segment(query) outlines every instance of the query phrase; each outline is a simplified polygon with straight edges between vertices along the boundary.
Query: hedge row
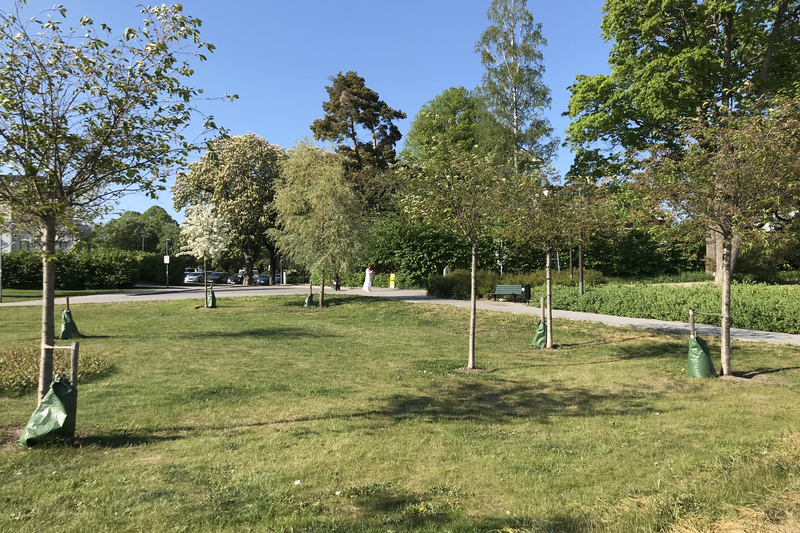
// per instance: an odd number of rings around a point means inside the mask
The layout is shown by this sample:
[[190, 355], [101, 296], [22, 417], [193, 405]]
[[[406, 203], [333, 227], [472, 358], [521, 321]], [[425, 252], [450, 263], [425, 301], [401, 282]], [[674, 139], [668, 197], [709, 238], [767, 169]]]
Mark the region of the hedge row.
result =
[[[471, 287], [470, 270], [456, 270], [445, 276], [431, 276], [428, 281], [428, 294], [433, 297], [452, 299], [470, 299]], [[490, 271], [477, 271], [477, 286], [478, 296], [482, 298], [493, 292], [496, 286], [500, 284], [509, 284], [513, 285], [530, 284], [532, 288], [545, 283], [546, 272], [543, 270], [524, 274], [505, 274], [501, 275]], [[569, 275], [569, 271], [552, 271], [553, 284], [577, 287], [579, 282], [577, 274], [571, 279]], [[604, 283], [605, 280], [600, 272], [592, 270], [584, 270], [584, 285], [588, 287]]]
[[[96, 248], [90, 252], [82, 251], [57, 251], [53, 260], [56, 267], [56, 289], [63, 290], [108, 289], [121, 289], [130, 288], [140, 281], [163, 283], [166, 277], [166, 271], [162, 255], [111, 249]], [[29, 289], [38, 289], [42, 287], [42, 273], [41, 254], [37, 251], [17, 251], [3, 255], [3, 285], [8, 288]], [[170, 284], [182, 284], [184, 268], [193, 264], [195, 259], [185, 256], [173, 256], [170, 265]]]
[[[580, 296], [575, 288], [567, 287], [553, 287], [553, 308], [557, 309], [631, 317], [684, 322], [688, 322], [688, 312], [690, 308], [701, 313], [721, 313], [721, 287], [709, 283], [689, 287], [665, 285], [637, 285], [611, 284], [595, 287]], [[731, 319], [732, 327], [746, 329], [790, 333], [800, 333], [800, 287], [744, 284], [734, 284], [732, 288]], [[695, 320], [700, 323], [720, 325], [720, 317], [698, 315]], [[536, 287], [532, 295], [532, 301], [537, 303], [544, 294], [544, 287]]]

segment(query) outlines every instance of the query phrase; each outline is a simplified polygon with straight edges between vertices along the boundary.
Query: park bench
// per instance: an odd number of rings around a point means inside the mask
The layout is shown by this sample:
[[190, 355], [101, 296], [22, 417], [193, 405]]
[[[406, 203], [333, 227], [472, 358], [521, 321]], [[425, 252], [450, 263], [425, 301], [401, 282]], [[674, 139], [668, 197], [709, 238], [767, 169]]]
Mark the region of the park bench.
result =
[[523, 290], [522, 285], [497, 285], [494, 292], [489, 294], [489, 296], [494, 296], [494, 300], [497, 300], [497, 295], [514, 295], [514, 302], [516, 302], [516, 296], [523, 296]]

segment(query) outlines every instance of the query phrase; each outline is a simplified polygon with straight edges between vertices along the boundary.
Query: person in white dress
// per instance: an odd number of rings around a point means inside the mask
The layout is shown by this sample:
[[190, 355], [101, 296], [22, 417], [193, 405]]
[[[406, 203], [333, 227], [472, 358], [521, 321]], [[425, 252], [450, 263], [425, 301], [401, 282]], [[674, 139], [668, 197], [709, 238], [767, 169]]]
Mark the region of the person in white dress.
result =
[[365, 271], [365, 281], [363, 286], [363, 290], [367, 292], [371, 292], [372, 281], [374, 272], [369, 265]]

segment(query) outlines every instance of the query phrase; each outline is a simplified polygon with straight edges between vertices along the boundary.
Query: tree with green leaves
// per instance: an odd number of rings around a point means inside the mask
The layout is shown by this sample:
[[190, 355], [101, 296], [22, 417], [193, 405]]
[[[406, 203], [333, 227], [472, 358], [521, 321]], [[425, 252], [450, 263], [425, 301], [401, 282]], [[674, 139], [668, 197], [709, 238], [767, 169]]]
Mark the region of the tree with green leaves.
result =
[[[301, 142], [290, 150], [283, 164], [284, 179], [274, 196], [280, 230], [274, 230], [280, 248], [290, 259], [321, 275], [320, 307], [324, 307], [325, 272], [345, 272], [350, 270], [363, 258], [363, 243], [365, 235], [364, 203], [345, 178], [345, 171], [340, 155], [328, 152], [307, 142]], [[313, 293], [313, 281], [309, 290]]]
[[[668, 147], [677, 155], [686, 143], [684, 121], [688, 119], [716, 125], [757, 97], [772, 95], [800, 77], [800, 2], [796, 0], [755, 0], [746, 4], [720, 1], [674, 0], [658, 3], [635, 0], [608, 0], [604, 5], [604, 15], [601, 27], [606, 40], [614, 42], [609, 57], [610, 75], [579, 75], [570, 90], [568, 141], [576, 155], [570, 174], [578, 176], [611, 177], [630, 175], [638, 165], [638, 153], [656, 145]], [[721, 256], [717, 228], [708, 228], [707, 271], [717, 271], [718, 282], [722, 276], [714, 258]]]
[[543, 82], [544, 65], [541, 49], [548, 43], [542, 34], [540, 23], [535, 23], [533, 17], [526, 7], [526, 0], [493, 0], [486, 15], [491, 24], [482, 34], [474, 47], [486, 69], [479, 89], [489, 113], [496, 123], [493, 129], [494, 142], [498, 151], [502, 151], [517, 173], [531, 166], [550, 161], [554, 154], [558, 141], [552, 137], [552, 127], [544, 114], [551, 106], [550, 90]]
[[180, 232], [180, 228], [177, 222], [160, 206], [152, 206], [143, 213], [135, 211], [125, 211], [118, 217], [112, 219], [97, 229], [93, 244], [100, 247], [135, 251], [139, 250], [152, 253], [165, 251], [166, 238], [172, 242], [177, 242]]
[[468, 356], [467, 369], [475, 369], [475, 333], [477, 292], [476, 283], [478, 248], [482, 242], [490, 241], [498, 219], [497, 206], [502, 205], [500, 193], [505, 185], [505, 178], [493, 153], [481, 154], [456, 143], [452, 143], [445, 137], [438, 135], [433, 137], [427, 157], [401, 170], [405, 191], [404, 201], [405, 211], [414, 218], [436, 226], [452, 234], [471, 247], [471, 297]]
[[285, 150], [252, 133], [242, 136], [226, 137], [215, 140], [209, 149], [198, 162], [189, 163], [189, 173], [179, 173], [172, 188], [175, 209], [198, 203], [210, 202], [218, 215], [224, 218], [231, 227], [231, 247], [244, 256], [246, 273], [243, 283], [247, 285], [252, 284], [254, 263], [265, 249], [270, 257], [270, 278], [274, 280], [278, 251], [275, 241], [270, 232], [276, 227], [276, 212], [274, 204], [275, 187], [281, 178], [281, 161], [285, 156]]
[[482, 100], [463, 87], [451, 87], [424, 104], [413, 120], [405, 137], [401, 158], [405, 161], [410, 162], [428, 158], [435, 136], [445, 136], [439, 142], [445, 141], [450, 144], [465, 146], [469, 150], [477, 145], [481, 146], [481, 127], [485, 120], [485, 113]]
[[764, 231], [754, 232], [774, 220], [774, 213], [788, 213], [795, 210], [800, 192], [800, 136], [800, 84], [796, 84], [792, 94], [757, 101], [751, 109], [731, 115], [715, 124], [708, 121], [695, 122], [683, 132], [688, 141], [678, 153], [666, 144], [652, 148], [647, 170], [640, 180], [652, 201], [654, 209], [669, 206], [667, 214], [679, 220], [689, 220], [703, 228], [713, 228], [722, 246], [722, 287], [721, 306], [722, 326], [721, 367], [724, 375], [732, 375], [730, 345], [731, 285], [733, 242], [746, 232], [765, 238]]
[[[352, 71], [329, 78], [332, 84], [325, 87], [329, 97], [323, 104], [324, 118], [314, 120], [311, 127], [314, 139], [337, 143], [337, 151], [342, 157], [349, 181], [355, 185], [358, 192], [364, 195], [369, 205], [374, 207], [381, 203], [386, 185], [381, 178], [383, 173], [396, 159], [395, 146], [402, 136], [395, 122], [407, 118], [404, 112], [389, 107], [379, 96], [377, 92], [367, 87], [364, 78]], [[368, 137], [365, 141], [364, 134]]]
[[193, 61], [202, 61], [214, 47], [200, 39], [200, 21], [183, 13], [180, 4], [141, 8], [144, 21], [139, 28], [128, 28], [116, 35], [110, 27], [83, 16], [75, 29], [64, 28], [67, 11], [62, 7], [31, 17], [25, 13], [25, 0], [15, 0], [9, 12], [0, 12], [0, 96], [0, 166], [5, 170], [0, 178], [0, 201], [16, 216], [35, 221], [42, 231], [43, 294], [41, 355], [38, 396], [41, 400], [51, 385], [54, 335], [54, 257], [56, 228], [73, 216], [91, 221], [106, 203], [130, 192], [141, 191], [154, 196], [170, 174], [187, 163], [187, 156], [199, 146], [183, 135], [186, 129], [198, 116], [208, 132], [217, 129], [211, 118], [199, 114], [196, 105], [202, 91], [186, 83], [193, 73]]
[[545, 253], [546, 288], [546, 349], [553, 349], [552, 296], [552, 255], [570, 243], [574, 229], [579, 227], [574, 194], [572, 188], [556, 185], [557, 177], [552, 169], [541, 168], [537, 171], [515, 176], [512, 186], [505, 189], [506, 201], [510, 207], [509, 212], [509, 222], [504, 227], [509, 236], [523, 241], [539, 248]]
[[208, 307], [208, 275], [207, 262], [209, 258], [219, 260], [224, 253], [228, 250], [230, 242], [230, 226], [225, 219], [214, 214], [213, 209], [210, 205], [202, 204], [194, 204], [186, 208], [187, 216], [181, 227], [181, 248], [180, 255], [189, 255], [203, 259], [205, 306]]

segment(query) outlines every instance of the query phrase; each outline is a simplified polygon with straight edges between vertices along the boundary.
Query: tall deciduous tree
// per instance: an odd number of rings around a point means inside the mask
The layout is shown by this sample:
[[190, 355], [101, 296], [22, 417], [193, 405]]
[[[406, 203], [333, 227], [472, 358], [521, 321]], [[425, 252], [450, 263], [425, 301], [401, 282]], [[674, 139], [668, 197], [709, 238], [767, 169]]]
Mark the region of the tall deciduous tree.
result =
[[[43, 288], [41, 361], [38, 392], [40, 400], [49, 388], [52, 375], [52, 356], [54, 337], [54, 256], [56, 227], [68, 214], [81, 213], [88, 221], [108, 201], [135, 190], [155, 195], [174, 168], [185, 165], [187, 154], [198, 146], [184, 137], [184, 130], [197, 115], [196, 103], [201, 91], [185, 83], [192, 75], [191, 57], [202, 61], [213, 46], [200, 40], [200, 21], [183, 13], [180, 5], [141, 8], [145, 20], [138, 29], [126, 28], [118, 38], [106, 24], [95, 25], [90, 17], [82, 17], [76, 30], [63, 28], [67, 10], [61, 7], [32, 18], [24, 13], [25, 0], [15, 0], [10, 12], [0, 12], [0, 93], [3, 99], [0, 108], [0, 201], [19, 217], [37, 220], [42, 229]], [[217, 126], [206, 116], [204, 126], [212, 131]]]
[[[382, 179], [382, 173], [396, 160], [395, 146], [402, 136], [395, 122], [407, 118], [404, 112], [391, 108], [381, 99], [376, 91], [366, 87], [364, 78], [352, 71], [329, 78], [332, 84], [325, 87], [330, 99], [322, 104], [325, 116], [314, 121], [310, 127], [315, 139], [337, 143], [337, 152], [342, 156], [347, 178], [365, 198], [369, 206], [375, 207], [381, 203], [386, 185]], [[368, 139], [362, 138], [365, 133]]]
[[[614, 42], [609, 58], [610, 75], [578, 76], [572, 90], [568, 113], [572, 120], [567, 132], [567, 139], [576, 155], [571, 173], [577, 175], [617, 175], [631, 172], [637, 161], [629, 155], [656, 145], [667, 145], [676, 155], [685, 142], [683, 120], [688, 118], [717, 123], [757, 96], [768, 96], [800, 77], [800, 2], [796, 0], [755, 0], [751, 2], [672, 0], [658, 3], [639, 0], [610, 0], [605, 3], [602, 30], [606, 40]], [[721, 234], [717, 228], [709, 228], [708, 270], [715, 270], [714, 259], [721, 249], [715, 236]]]
[[548, 43], [542, 34], [540, 23], [535, 23], [533, 17], [526, 7], [526, 0], [492, 0], [487, 16], [491, 24], [482, 34], [475, 46], [475, 51], [481, 55], [481, 60], [486, 69], [479, 91], [485, 100], [489, 112], [499, 127], [495, 129], [495, 138], [499, 148], [503, 148], [515, 171], [520, 172], [528, 166], [552, 159], [558, 141], [551, 138], [552, 128], [544, 113], [551, 105], [550, 91], [542, 79], [544, 68], [541, 48]]
[[247, 273], [243, 283], [253, 284], [253, 264], [264, 249], [270, 254], [270, 278], [274, 280], [277, 257], [277, 247], [270, 231], [276, 226], [276, 211], [273, 203], [276, 185], [280, 179], [281, 173], [280, 161], [286, 156], [283, 149], [252, 133], [246, 135], [216, 139], [209, 151], [203, 155], [200, 161], [189, 164], [189, 173], [179, 173], [172, 188], [175, 209], [179, 209], [196, 203], [211, 202], [217, 214], [225, 219], [231, 228], [231, 246], [244, 255]]
[[319, 306], [324, 306], [325, 273], [351, 270], [362, 257], [364, 233], [363, 201], [345, 178], [345, 172], [340, 156], [314, 146], [308, 142], [302, 142], [290, 150], [288, 156], [283, 165], [285, 179], [276, 192], [275, 203], [281, 230], [275, 232], [281, 250], [293, 260], [320, 274], [322, 279]]
[[230, 241], [230, 225], [221, 217], [214, 214], [211, 205], [195, 204], [186, 208], [187, 217], [181, 227], [181, 239], [182, 245], [180, 254], [203, 258], [204, 266], [204, 278], [205, 306], [208, 307], [208, 278], [207, 259], [218, 259], [227, 251]]
[[800, 83], [791, 98], [781, 96], [757, 106], [750, 112], [730, 115], [718, 124], [701, 121], [685, 131], [686, 137], [693, 140], [677, 154], [668, 146], [655, 147], [645, 179], [657, 206], [666, 202], [678, 218], [689, 219], [717, 232], [722, 246], [722, 297], [721, 301], [722, 329], [721, 364], [724, 376], [732, 373], [730, 350], [731, 260], [734, 239], [746, 232], [763, 226], [773, 220], [773, 213], [794, 211], [800, 192], [800, 135]]
[[97, 230], [93, 243], [99, 247], [114, 248], [133, 251], [157, 252], [165, 250], [166, 239], [176, 243], [180, 232], [179, 224], [160, 206], [152, 206], [143, 213], [132, 211], [126, 211], [116, 218], [110, 220]]
[[480, 243], [491, 238], [497, 219], [497, 206], [502, 205], [499, 194], [506, 182], [493, 153], [483, 155], [447, 141], [440, 135], [433, 138], [428, 150], [428, 157], [402, 169], [406, 189], [405, 208], [410, 215], [437, 226], [454, 235], [471, 247], [471, 299], [467, 369], [475, 369], [475, 349], [477, 249]]

